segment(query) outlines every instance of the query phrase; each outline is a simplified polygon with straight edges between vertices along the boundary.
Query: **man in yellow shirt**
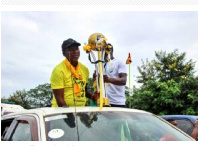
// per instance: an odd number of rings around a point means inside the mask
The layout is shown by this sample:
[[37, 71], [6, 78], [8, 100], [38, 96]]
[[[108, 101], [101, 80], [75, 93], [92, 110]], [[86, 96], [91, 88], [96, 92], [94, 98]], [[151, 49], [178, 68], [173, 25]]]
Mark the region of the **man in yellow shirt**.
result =
[[93, 100], [97, 100], [97, 96], [92, 95], [91, 93], [86, 90], [87, 88], [88, 79], [89, 75], [89, 71], [87, 67], [78, 61], [78, 60], [80, 56], [80, 52], [79, 47], [81, 44], [74, 40], [70, 38], [64, 41], [63, 40], [62, 48], [62, 52], [66, 59], [57, 65], [53, 70], [50, 80], [52, 89], [54, 94], [53, 96], [52, 107], [62, 107], [85, 106], [86, 102], [86, 97], [87, 97]]

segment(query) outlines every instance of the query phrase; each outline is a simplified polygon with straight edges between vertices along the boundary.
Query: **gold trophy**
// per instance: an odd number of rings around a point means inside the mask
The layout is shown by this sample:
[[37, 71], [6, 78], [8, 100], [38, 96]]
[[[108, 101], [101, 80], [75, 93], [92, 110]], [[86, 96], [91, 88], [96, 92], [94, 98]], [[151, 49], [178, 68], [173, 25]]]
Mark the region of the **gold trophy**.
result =
[[[96, 92], [99, 93], [100, 96], [98, 101], [97, 102], [97, 103], [101, 110], [103, 108], [101, 107], [110, 106], [108, 97], [107, 96], [105, 88], [105, 84], [103, 79], [104, 71], [104, 67], [103, 67], [106, 62], [108, 62], [109, 59], [107, 58], [105, 58], [105, 53], [109, 54], [110, 50], [109, 49], [109, 45], [107, 45], [105, 36], [103, 34], [99, 33], [94, 33], [89, 37], [88, 41], [88, 45], [87, 43], [83, 48], [85, 52], [89, 54], [89, 59], [92, 64], [95, 64], [95, 69], [97, 74], [96, 79]], [[95, 52], [97, 53], [98, 59], [98, 61], [95, 56]], [[93, 58], [93, 62], [91, 58], [91, 56]]]

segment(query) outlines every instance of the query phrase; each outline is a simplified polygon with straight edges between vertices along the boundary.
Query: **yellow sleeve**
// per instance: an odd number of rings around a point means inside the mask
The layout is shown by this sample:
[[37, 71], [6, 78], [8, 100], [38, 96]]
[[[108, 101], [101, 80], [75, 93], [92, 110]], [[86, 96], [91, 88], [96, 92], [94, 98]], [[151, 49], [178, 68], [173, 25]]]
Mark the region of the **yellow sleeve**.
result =
[[57, 89], [64, 88], [64, 73], [59, 68], [55, 68], [52, 73], [50, 80], [51, 84], [51, 88], [53, 89]]

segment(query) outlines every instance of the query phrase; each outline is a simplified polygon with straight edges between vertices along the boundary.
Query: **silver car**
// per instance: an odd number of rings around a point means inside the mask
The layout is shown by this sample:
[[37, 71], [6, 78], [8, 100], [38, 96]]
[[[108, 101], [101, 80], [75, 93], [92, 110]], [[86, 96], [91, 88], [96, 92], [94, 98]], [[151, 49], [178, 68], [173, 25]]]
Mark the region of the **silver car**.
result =
[[165, 120], [151, 113], [139, 110], [124, 108], [105, 107], [101, 110], [97, 107], [88, 107], [54, 108], [48, 107], [50, 108], [42, 108], [20, 111], [2, 116], [1, 121], [1, 140], [6, 141], [193, 141], [193, 139], [179, 129], [165, 121]]

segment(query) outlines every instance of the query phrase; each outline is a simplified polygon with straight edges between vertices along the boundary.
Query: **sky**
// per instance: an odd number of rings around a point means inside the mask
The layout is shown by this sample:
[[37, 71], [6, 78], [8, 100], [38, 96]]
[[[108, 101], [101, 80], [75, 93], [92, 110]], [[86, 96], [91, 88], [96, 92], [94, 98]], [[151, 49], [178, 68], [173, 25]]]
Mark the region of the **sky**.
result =
[[[129, 52], [131, 53], [132, 63], [130, 67], [131, 71], [131, 86], [139, 86], [136, 81], [136, 78], [139, 74], [137, 67], [142, 65], [142, 60], [150, 60], [155, 59], [155, 51], [159, 51], [162, 50], [168, 53], [176, 49], [181, 53], [185, 52], [188, 60], [198, 61], [198, 12], [192, 11], [98, 11], [94, 12], [72, 11], [13, 11], [5, 12], [1, 12], [1, 97], [8, 97], [17, 90], [28, 90], [36, 87], [41, 84], [50, 83], [51, 72], [56, 65], [66, 58], [62, 55], [61, 46], [62, 42], [68, 38], [72, 38], [81, 43], [80, 49], [81, 53], [79, 61], [86, 65], [89, 69], [91, 78], [95, 68], [94, 65], [89, 62], [88, 55], [83, 50], [83, 45], [87, 42], [90, 35], [97, 32], [102, 33], [113, 46], [114, 48], [114, 57], [125, 62]], [[198, 71], [197, 62], [195, 70]], [[127, 80], [127, 87], [129, 83]]]

